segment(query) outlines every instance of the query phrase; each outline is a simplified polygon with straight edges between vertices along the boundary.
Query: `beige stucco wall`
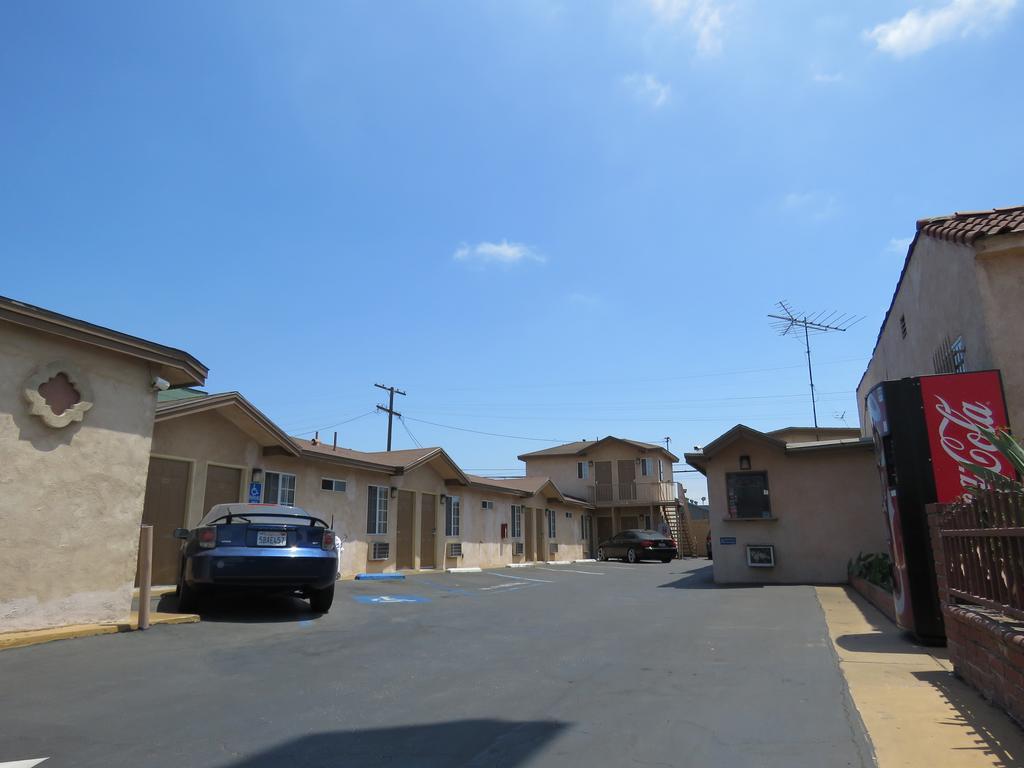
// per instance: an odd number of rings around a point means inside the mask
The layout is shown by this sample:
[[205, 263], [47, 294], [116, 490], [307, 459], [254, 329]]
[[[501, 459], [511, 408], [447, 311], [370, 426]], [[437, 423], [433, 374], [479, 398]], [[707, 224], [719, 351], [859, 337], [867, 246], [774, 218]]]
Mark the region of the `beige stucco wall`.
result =
[[[714, 576], [716, 583], [844, 583], [847, 579], [847, 562], [861, 552], [888, 552], [886, 529], [880, 506], [879, 481], [871, 450], [851, 449], [784, 454], [783, 449], [741, 438], [710, 459], [707, 471], [713, 551]], [[739, 455], [750, 455], [753, 471], [767, 471], [773, 520], [735, 520], [728, 517], [726, 473], [739, 470]], [[774, 544], [776, 564], [774, 568], [751, 568], [746, 563], [746, 545]], [[736, 537], [736, 545], [721, 545], [720, 537]]]
[[[948, 336], [951, 341], [962, 336], [966, 347], [967, 370], [981, 370], [998, 366], [990, 345], [973, 247], [920, 236], [876, 349], [857, 391], [860, 423], [863, 435], [870, 435], [870, 425], [866, 415], [865, 398], [870, 389], [882, 381], [935, 373], [932, 356]], [[989, 287], [989, 297], [1009, 293], [1013, 301], [1000, 300], [999, 305], [1006, 319], [1001, 336], [1012, 342], [1014, 326], [1020, 327], [1020, 277], [1014, 280], [1018, 291], [1015, 295], [1008, 284], [1003, 290]], [[907, 338], [901, 337], [900, 316], [906, 317]], [[1003, 271], [997, 266], [992, 274]]]
[[1020, 435], [1024, 429], [1024, 350], [1022, 346], [1024, 317], [1024, 235], [1006, 239], [1015, 247], [990, 252], [982, 251], [976, 259], [979, 289], [982, 299], [990, 353], [989, 365], [975, 365], [968, 346], [968, 363], [971, 368], [995, 367], [1001, 370], [1010, 426]]
[[[148, 363], [5, 323], [0, 325], [0, 515], [6, 542], [0, 549], [0, 630], [27, 629], [81, 623], [125, 621], [130, 611], [155, 404]], [[29, 415], [21, 386], [35, 368], [59, 359], [76, 365], [91, 385], [94, 404], [81, 421], [59, 429], [48, 428], [39, 417]]]

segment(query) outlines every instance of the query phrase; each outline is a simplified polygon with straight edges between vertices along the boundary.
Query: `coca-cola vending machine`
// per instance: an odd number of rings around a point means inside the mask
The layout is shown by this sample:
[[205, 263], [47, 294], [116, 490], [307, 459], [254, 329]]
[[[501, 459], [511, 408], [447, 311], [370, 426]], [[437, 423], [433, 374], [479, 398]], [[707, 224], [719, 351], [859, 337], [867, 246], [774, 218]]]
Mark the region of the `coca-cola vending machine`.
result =
[[893, 569], [894, 602], [898, 625], [925, 643], [942, 643], [945, 639], [925, 506], [932, 503], [948, 503], [985, 484], [962, 464], [971, 463], [1013, 477], [1013, 469], [978, 429], [978, 425], [994, 430], [1008, 428], [1000, 371], [992, 371], [926, 376], [883, 382], [872, 389], [866, 397], [881, 479], [883, 508], [889, 528]]

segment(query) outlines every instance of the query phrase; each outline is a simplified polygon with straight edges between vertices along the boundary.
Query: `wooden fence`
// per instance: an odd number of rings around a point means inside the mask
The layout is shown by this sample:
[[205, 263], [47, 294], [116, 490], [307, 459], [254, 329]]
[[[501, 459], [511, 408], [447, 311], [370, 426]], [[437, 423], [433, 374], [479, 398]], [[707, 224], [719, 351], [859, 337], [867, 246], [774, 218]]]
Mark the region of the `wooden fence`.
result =
[[939, 526], [939, 538], [942, 550], [942, 560], [950, 601], [985, 606], [1024, 621], [1024, 496], [1018, 493], [985, 491], [964, 502], [947, 506]]

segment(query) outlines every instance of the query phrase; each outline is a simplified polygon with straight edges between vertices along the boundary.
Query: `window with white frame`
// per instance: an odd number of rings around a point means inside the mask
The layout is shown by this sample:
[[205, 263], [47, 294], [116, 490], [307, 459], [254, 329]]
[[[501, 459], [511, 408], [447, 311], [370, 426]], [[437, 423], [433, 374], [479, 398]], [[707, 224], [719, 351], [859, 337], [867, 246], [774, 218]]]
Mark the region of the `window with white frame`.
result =
[[641, 466], [641, 475], [645, 477], [652, 476], [653, 472], [653, 459], [649, 458], [643, 458], [640, 460]]
[[388, 533], [388, 512], [389, 488], [384, 486], [371, 486], [368, 489], [367, 520], [367, 533], [373, 535], [383, 535]]
[[577, 473], [578, 479], [582, 479], [585, 480], [589, 479], [589, 465], [587, 461], [581, 461], [577, 463]]
[[268, 471], [264, 473], [263, 503], [295, 506], [296, 475], [291, 474]]
[[556, 523], [557, 517], [555, 511], [556, 510], [548, 509], [546, 510], [548, 534], [548, 538], [556, 538]]
[[494, 510], [494, 502], [489, 500], [481, 500], [481, 508], [485, 510]]
[[445, 535], [451, 537], [455, 537], [460, 535], [460, 524], [461, 502], [460, 497], [456, 496], [447, 496], [445, 503]]
[[664, 481], [664, 464], [663, 460], [659, 459], [658, 462], [658, 471], [659, 481], [662, 482]]
[[341, 480], [330, 478], [321, 478], [321, 490], [325, 491], [340, 492], [345, 492], [347, 489], [347, 483], [345, 480]]
[[511, 536], [514, 540], [522, 537], [522, 515], [523, 509], [522, 505], [511, 505]]

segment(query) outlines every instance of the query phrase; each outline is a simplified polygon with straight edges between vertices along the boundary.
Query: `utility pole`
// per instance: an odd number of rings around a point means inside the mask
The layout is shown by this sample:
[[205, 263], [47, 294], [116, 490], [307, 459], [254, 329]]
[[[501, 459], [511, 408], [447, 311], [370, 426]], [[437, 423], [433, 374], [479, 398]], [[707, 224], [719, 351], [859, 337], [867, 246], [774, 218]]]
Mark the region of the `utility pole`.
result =
[[406, 392], [391, 386], [387, 386], [375, 383], [374, 386], [388, 392], [389, 396], [388, 406], [376, 405], [377, 410], [388, 413], [387, 442], [387, 450], [389, 453], [392, 449], [392, 431], [393, 417], [397, 416], [401, 419], [401, 414], [394, 410], [394, 397], [396, 393], [406, 397]]
[[808, 369], [812, 406], [812, 410], [816, 439], [820, 440], [819, 428], [816, 411], [816, 399], [809, 338], [811, 333], [844, 332], [864, 318], [853, 315], [821, 312], [811, 315], [794, 310], [786, 301], [778, 301], [779, 314], [769, 314], [768, 317], [774, 320], [773, 326], [781, 336], [796, 335], [802, 328]]
[[667, 452], [669, 450], [669, 446], [672, 438], [667, 436], [663, 438]]

